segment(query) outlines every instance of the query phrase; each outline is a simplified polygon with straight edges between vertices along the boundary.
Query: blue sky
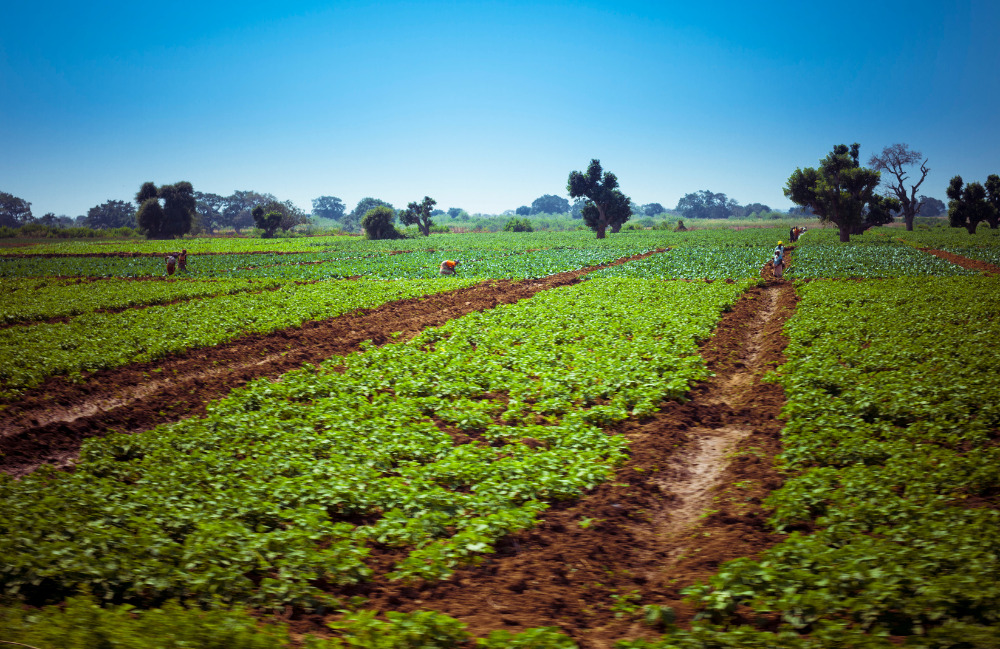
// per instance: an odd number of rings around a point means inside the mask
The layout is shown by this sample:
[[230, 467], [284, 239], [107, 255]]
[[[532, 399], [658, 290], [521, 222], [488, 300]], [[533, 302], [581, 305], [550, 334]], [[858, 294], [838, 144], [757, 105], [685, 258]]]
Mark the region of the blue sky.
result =
[[598, 157], [635, 202], [674, 206], [682, 195], [702, 189], [786, 209], [781, 187], [795, 167], [815, 166], [834, 144], [860, 142], [863, 159], [892, 143], [905, 142], [928, 157], [931, 172], [920, 193], [941, 198], [952, 175], [980, 181], [1000, 170], [1000, 53], [996, 39], [1000, 6], [995, 0], [824, 2], [347, 2], [180, 2], [6, 3], [0, 33], [0, 189], [30, 201], [36, 217], [48, 212], [76, 216], [109, 199], [131, 200], [144, 180], [161, 184], [189, 180], [197, 190], [227, 195], [238, 189], [267, 192], [309, 211], [313, 197], [337, 195], [350, 207], [367, 195], [401, 206], [430, 194], [442, 206], [494, 214], [526, 204], [544, 194], [565, 195], [566, 176]]

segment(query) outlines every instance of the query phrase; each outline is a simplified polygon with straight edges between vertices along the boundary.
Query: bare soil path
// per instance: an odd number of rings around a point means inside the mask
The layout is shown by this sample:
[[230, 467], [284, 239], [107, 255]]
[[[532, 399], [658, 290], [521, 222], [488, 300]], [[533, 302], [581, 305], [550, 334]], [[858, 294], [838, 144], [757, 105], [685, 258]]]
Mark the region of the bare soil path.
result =
[[[720, 562], [757, 553], [784, 538], [768, 532], [760, 501], [782, 482], [771, 461], [780, 448], [780, 423], [776, 418], [785, 399], [780, 385], [760, 381], [764, 375], [784, 361], [782, 327], [798, 300], [791, 283], [773, 280], [764, 287], [751, 290], [721, 321], [713, 337], [700, 349], [716, 376], [695, 388], [688, 403], [667, 402], [660, 413], [646, 420], [625, 422], [611, 432], [629, 437], [631, 458], [613, 479], [578, 501], [554, 504], [539, 527], [507, 539], [483, 565], [461, 571], [448, 581], [413, 587], [380, 579], [342, 594], [368, 597], [365, 607], [385, 611], [438, 610], [460, 619], [477, 636], [498, 628], [515, 631], [538, 626], [558, 626], [574, 638], [582, 648], [608, 648], [621, 639], [656, 635], [656, 630], [641, 623], [641, 605], [655, 604], [674, 608], [681, 623], [689, 622], [694, 612], [682, 602], [681, 588], [714, 574]], [[321, 633], [330, 617], [304, 616], [290, 620], [300, 632]], [[387, 555], [381, 565], [387, 570], [393, 558]]]

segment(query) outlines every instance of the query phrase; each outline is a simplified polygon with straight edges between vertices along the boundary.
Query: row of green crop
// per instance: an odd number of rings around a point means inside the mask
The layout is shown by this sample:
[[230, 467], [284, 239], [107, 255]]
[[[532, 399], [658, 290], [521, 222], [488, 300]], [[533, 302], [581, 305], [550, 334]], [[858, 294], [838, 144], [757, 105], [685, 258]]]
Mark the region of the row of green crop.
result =
[[390, 301], [427, 295], [472, 285], [477, 280], [464, 278], [439, 278], [435, 280], [403, 282], [353, 281], [331, 281], [303, 285], [287, 284], [276, 290], [234, 293], [174, 304], [129, 310], [117, 313], [93, 312], [83, 314], [63, 323], [42, 323], [14, 326], [0, 330], [0, 395], [9, 396], [38, 385], [50, 376], [99, 370], [158, 359], [172, 353], [212, 346], [252, 333], [268, 333], [279, 329], [298, 326], [307, 321], [334, 317], [355, 309], [375, 307]]
[[[115, 434], [86, 442], [74, 473], [41, 470], [18, 481], [1, 476], [0, 583], [7, 592], [59, 598], [85, 587], [102, 596], [150, 603], [169, 597], [222, 598], [253, 603], [318, 605], [325, 600], [316, 584], [344, 585], [366, 580], [373, 572], [366, 561], [373, 547], [405, 550], [389, 576], [406, 580], [438, 579], [490, 552], [496, 539], [530, 526], [550, 501], [572, 497], [608, 478], [625, 453], [625, 440], [602, 431], [601, 426], [656, 410], [663, 399], [680, 397], [707, 372], [695, 344], [709, 335], [722, 310], [739, 298], [747, 284], [669, 283], [614, 279], [591, 281], [538, 294], [529, 300], [451, 321], [408, 342], [376, 348], [284, 375], [280, 381], [261, 380], [210, 406], [208, 414], [136, 435]], [[442, 424], [479, 440], [457, 444]]]
[[814, 524], [814, 533], [797, 532], [756, 560], [740, 559], [723, 566], [709, 584], [688, 591], [710, 619], [727, 623], [734, 612], [780, 619], [780, 635], [743, 628], [727, 631], [705, 627], [698, 630], [699, 646], [670, 638], [658, 643], [632, 643], [628, 647], [892, 647], [887, 635], [908, 636], [907, 647], [994, 647], [1000, 635], [1000, 511], [975, 502], [1000, 493], [1000, 377], [995, 370], [1000, 362], [1000, 280], [991, 277], [901, 279], [867, 283], [811, 283], [800, 288], [803, 299], [786, 329], [791, 339], [779, 377], [787, 395], [784, 463], [793, 476], [769, 501], [777, 530]]
[[[280, 254], [189, 255], [186, 271], [178, 271], [177, 277], [196, 278], [270, 278], [305, 281], [359, 277], [375, 279], [429, 279], [437, 275], [440, 262], [449, 257], [459, 262], [459, 273], [469, 277], [529, 279], [606, 263], [625, 257], [649, 252], [648, 242], [640, 242], [633, 246], [545, 249], [521, 252], [487, 250], [465, 251], [418, 251], [367, 256], [344, 256], [344, 252]], [[153, 257], [38, 257], [0, 259], [0, 277], [78, 276], [83, 277], [145, 277], [166, 275], [164, 260]]]
[[591, 277], [624, 277], [654, 279], [718, 279], [754, 277], [759, 275], [762, 267], [771, 257], [772, 247], [758, 246], [699, 247], [693, 246], [675, 248], [663, 253], [652, 255], [644, 259], [606, 268], [592, 273]]
[[137, 281], [113, 279], [91, 282], [45, 278], [0, 278], [0, 324], [21, 323], [52, 318], [73, 316], [101, 309], [123, 309], [132, 307], [165, 304], [178, 300], [189, 299], [244, 292], [257, 292], [278, 287], [280, 283], [274, 280], [201, 280]]

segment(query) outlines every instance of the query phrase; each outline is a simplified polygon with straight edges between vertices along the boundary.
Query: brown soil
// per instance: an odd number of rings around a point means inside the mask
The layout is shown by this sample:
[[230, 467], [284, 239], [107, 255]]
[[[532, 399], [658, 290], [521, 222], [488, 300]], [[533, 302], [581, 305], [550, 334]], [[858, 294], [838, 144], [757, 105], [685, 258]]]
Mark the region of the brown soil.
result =
[[[784, 361], [782, 326], [794, 310], [797, 297], [791, 283], [773, 279], [747, 293], [725, 316], [700, 351], [715, 376], [693, 388], [686, 403], [666, 402], [655, 417], [624, 422], [608, 433], [625, 435], [630, 442], [630, 458], [614, 477], [577, 501], [555, 503], [537, 528], [504, 539], [482, 565], [459, 571], [452, 579], [435, 584], [405, 585], [377, 576], [371, 583], [335, 594], [366, 597], [365, 608], [383, 611], [438, 610], [458, 618], [478, 637], [498, 628], [516, 631], [539, 626], [558, 626], [584, 649], [612, 647], [618, 639], [656, 636], [659, 630], [641, 623], [642, 605], [673, 607], [682, 625], [689, 623], [695, 611], [682, 600], [681, 589], [715, 574], [721, 562], [760, 552], [784, 538], [769, 532], [761, 500], [783, 482], [772, 461], [780, 449], [781, 423], [777, 418], [785, 398], [779, 385], [761, 382], [764, 375]], [[586, 269], [529, 282], [494, 281], [445, 294], [397, 302], [265, 336], [256, 336], [149, 364], [93, 374], [76, 385], [58, 377], [0, 410], [0, 470], [21, 476], [43, 463], [70, 466], [83, 439], [113, 430], [136, 431], [204, 412], [205, 404], [258, 377], [276, 377], [285, 371], [355, 350], [364, 339], [380, 344], [409, 336], [463, 314], [518, 301], [543, 290], [576, 283]], [[289, 611], [289, 621], [297, 633], [327, 634], [331, 615], [306, 615]], [[389, 571], [393, 557], [384, 553], [377, 563], [380, 576]]]
[[[364, 309], [323, 321], [311, 321], [298, 328], [292, 328], [265, 335], [252, 335], [216, 347], [192, 350], [157, 361], [88, 374], [76, 383], [64, 377], [55, 377], [15, 399], [0, 402], [0, 471], [20, 477], [45, 463], [64, 468], [72, 463], [84, 439], [112, 432], [139, 432], [160, 424], [203, 414], [206, 404], [255, 379], [279, 376], [306, 363], [316, 364], [331, 357], [356, 351], [366, 339], [378, 344], [409, 339], [427, 327], [436, 326], [465, 314], [516, 302], [548, 289], [573, 284], [593, 267], [528, 281], [492, 281], [452, 292], [390, 303], [374, 309]], [[648, 256], [656, 252], [615, 261], [612, 265]]]
[[[681, 589], [711, 576], [724, 561], [757, 553], [784, 538], [768, 532], [761, 500], [783, 482], [771, 461], [780, 448], [780, 423], [777, 418], [785, 397], [779, 385], [760, 382], [765, 373], [783, 363], [782, 351], [787, 343], [780, 330], [794, 309], [797, 298], [791, 283], [771, 280], [766, 287], [752, 290], [724, 318], [701, 350], [715, 376], [694, 389], [687, 403], [668, 402], [656, 416], [643, 421], [627, 421], [611, 431], [630, 439], [630, 459], [611, 480], [576, 502], [554, 504], [539, 527], [507, 539], [481, 566], [459, 571], [450, 581], [411, 587], [381, 579], [342, 594], [368, 597], [365, 608], [383, 611], [439, 610], [464, 622], [473, 634], [483, 636], [496, 628], [516, 631], [539, 626], [558, 626], [586, 649], [610, 647], [619, 639], [656, 636], [658, 630], [641, 623], [641, 606], [653, 604], [675, 608], [680, 624], [689, 623], [695, 611], [682, 601]], [[304, 616], [292, 621], [298, 632], [322, 633], [331, 616]], [[390, 556], [380, 563], [388, 569]]]
[[928, 248], [921, 248], [921, 250], [950, 262], [961, 267], [966, 269], [979, 271], [991, 275], [1000, 274], [1000, 267], [980, 260], [975, 260], [946, 251]]

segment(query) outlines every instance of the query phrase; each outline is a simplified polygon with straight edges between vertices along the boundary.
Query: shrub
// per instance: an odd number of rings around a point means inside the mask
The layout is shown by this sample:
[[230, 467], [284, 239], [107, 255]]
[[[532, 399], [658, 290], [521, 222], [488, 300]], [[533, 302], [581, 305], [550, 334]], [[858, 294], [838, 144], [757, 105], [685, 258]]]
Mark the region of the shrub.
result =
[[533, 232], [534, 229], [530, 221], [526, 218], [511, 218], [504, 226], [504, 232]]
[[382, 205], [369, 209], [361, 219], [361, 226], [367, 239], [372, 240], [386, 240], [404, 238], [402, 234], [395, 229], [394, 222], [396, 218], [396, 212], [392, 208]]

